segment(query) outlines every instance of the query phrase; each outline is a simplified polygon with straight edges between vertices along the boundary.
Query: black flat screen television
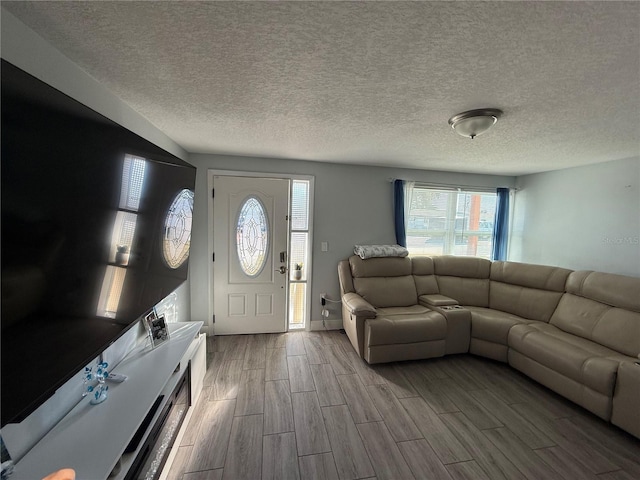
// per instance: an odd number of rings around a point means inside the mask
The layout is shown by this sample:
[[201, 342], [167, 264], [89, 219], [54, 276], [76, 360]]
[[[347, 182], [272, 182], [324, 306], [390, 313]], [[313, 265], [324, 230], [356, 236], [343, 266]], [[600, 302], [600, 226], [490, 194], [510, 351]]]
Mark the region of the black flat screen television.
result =
[[1, 70], [1, 294], [1, 425], [22, 421], [61, 386], [117, 339], [160, 301], [186, 280], [195, 176], [194, 167], [3, 60]]

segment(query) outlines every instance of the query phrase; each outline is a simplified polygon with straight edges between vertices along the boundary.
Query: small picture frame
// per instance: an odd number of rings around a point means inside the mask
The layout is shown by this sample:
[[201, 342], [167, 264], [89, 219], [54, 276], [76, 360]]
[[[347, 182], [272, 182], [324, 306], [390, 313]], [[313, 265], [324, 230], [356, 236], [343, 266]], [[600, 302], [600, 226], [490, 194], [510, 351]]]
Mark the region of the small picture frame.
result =
[[167, 324], [163, 315], [158, 317], [150, 320], [150, 326], [149, 335], [151, 340], [152, 348], [156, 349], [155, 348], [167, 342], [170, 338], [169, 331]]
[[144, 325], [145, 329], [149, 332], [151, 332], [151, 329], [153, 320], [157, 319], [157, 315], [155, 309], [152, 309], [151, 311], [144, 316]]

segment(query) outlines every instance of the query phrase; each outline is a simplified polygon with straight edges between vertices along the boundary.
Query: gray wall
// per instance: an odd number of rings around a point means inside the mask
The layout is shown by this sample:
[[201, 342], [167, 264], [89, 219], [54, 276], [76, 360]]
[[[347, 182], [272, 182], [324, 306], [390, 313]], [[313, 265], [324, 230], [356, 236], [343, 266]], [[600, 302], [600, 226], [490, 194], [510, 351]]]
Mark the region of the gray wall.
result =
[[640, 277], [640, 157], [556, 171], [518, 177], [513, 217], [512, 234], [509, 255], [509, 260], [560, 266], [572, 269], [594, 270]]
[[[516, 181], [514, 177], [439, 172], [276, 159], [214, 155], [192, 154], [187, 160], [198, 168], [192, 237], [190, 272], [192, 301], [191, 306], [192, 319], [209, 323], [209, 293], [213, 287], [210, 283], [209, 273], [211, 253], [208, 249], [208, 207], [207, 174], [209, 169], [271, 173], [310, 175], [315, 177], [315, 197], [312, 252], [313, 256], [311, 287], [312, 302], [311, 321], [321, 320], [320, 294], [324, 292], [334, 299], [339, 299], [337, 272], [338, 261], [352, 254], [354, 244], [384, 244], [395, 243], [392, 206], [393, 202], [391, 179], [396, 178], [442, 184], [469, 185], [481, 187], [513, 187]], [[331, 320], [339, 317], [339, 308], [331, 305]], [[321, 252], [321, 242], [328, 242], [329, 252]]]

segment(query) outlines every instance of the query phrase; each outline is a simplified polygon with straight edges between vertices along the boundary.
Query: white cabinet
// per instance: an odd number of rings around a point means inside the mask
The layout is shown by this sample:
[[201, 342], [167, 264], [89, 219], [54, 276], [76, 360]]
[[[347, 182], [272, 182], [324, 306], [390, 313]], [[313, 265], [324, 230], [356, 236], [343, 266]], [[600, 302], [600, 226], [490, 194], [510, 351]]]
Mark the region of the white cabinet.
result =
[[30, 480], [39, 479], [60, 468], [74, 468], [78, 479], [107, 478], [120, 460], [121, 464], [120, 472], [114, 479], [124, 478], [138, 451], [122, 455], [125, 449], [151, 407], [159, 396], [173, 391], [187, 366], [191, 360], [192, 403], [201, 391], [206, 367], [206, 337], [199, 332], [203, 322], [185, 322], [169, 324], [171, 340], [153, 350], [148, 346], [133, 351], [114, 369], [114, 373], [126, 374], [129, 378], [121, 384], [109, 384], [109, 398], [99, 405], [91, 405], [87, 396], [16, 464], [12, 480]]

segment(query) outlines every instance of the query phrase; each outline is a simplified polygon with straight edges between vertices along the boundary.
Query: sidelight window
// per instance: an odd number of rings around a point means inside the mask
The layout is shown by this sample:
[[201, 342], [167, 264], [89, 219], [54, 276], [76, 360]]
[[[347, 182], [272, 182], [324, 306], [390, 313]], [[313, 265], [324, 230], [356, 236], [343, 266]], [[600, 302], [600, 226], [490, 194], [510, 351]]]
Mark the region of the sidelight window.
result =
[[310, 230], [309, 229], [309, 204], [310, 182], [305, 180], [293, 180], [291, 192], [291, 221], [290, 244], [290, 260], [289, 264], [290, 280], [289, 303], [289, 328], [304, 328], [306, 324], [308, 284], [308, 270], [309, 264], [308, 259]]

